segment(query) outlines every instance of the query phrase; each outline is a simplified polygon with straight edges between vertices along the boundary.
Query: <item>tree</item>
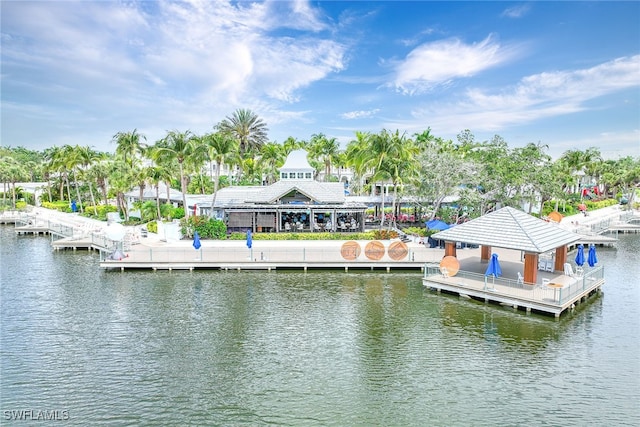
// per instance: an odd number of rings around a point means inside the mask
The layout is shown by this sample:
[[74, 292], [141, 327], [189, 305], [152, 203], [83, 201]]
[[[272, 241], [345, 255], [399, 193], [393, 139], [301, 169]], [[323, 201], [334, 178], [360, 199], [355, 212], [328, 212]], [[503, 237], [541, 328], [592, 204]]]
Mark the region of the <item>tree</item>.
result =
[[[94, 215], [98, 215], [94, 196], [91, 176], [88, 172], [91, 165], [99, 161], [103, 158], [102, 154], [94, 150], [88, 146], [76, 146], [74, 150], [74, 163], [79, 172], [86, 180], [88, 184], [91, 199], [94, 209]], [[83, 206], [80, 199], [78, 184], [76, 182], [76, 189], [80, 206], [81, 212], [83, 212]]]
[[16, 183], [21, 181], [29, 176], [27, 171], [17, 160], [12, 157], [5, 157], [0, 160], [0, 175], [3, 181], [9, 183], [12, 191], [12, 207], [16, 209]]
[[249, 154], [255, 154], [268, 140], [267, 135], [268, 129], [266, 124], [254, 113], [250, 110], [246, 109], [238, 109], [229, 117], [219, 123], [217, 127], [219, 131], [232, 135], [238, 142], [241, 154], [244, 158]]
[[412, 191], [418, 198], [432, 204], [433, 208], [430, 219], [434, 219], [445, 197], [453, 195], [460, 191], [467, 200], [478, 201], [478, 194], [473, 186], [467, 191], [461, 185], [468, 183], [476, 177], [476, 167], [472, 161], [463, 159], [454, 147], [450, 140], [444, 140], [436, 138], [427, 145], [423, 145], [424, 149], [417, 158], [419, 171], [412, 183]]
[[278, 175], [278, 169], [283, 165], [286, 158], [283, 146], [276, 143], [268, 143], [263, 145], [260, 151], [260, 165], [268, 185], [276, 182]]
[[331, 169], [332, 164], [336, 161], [340, 151], [340, 147], [335, 138], [327, 138], [323, 133], [312, 135], [309, 145], [309, 154], [324, 166], [324, 181], [326, 182], [330, 181]]
[[[398, 130], [392, 133], [384, 129], [380, 133], [373, 135], [370, 140], [370, 150], [364, 153], [366, 166], [373, 171], [373, 180], [389, 180], [393, 185], [394, 190], [393, 205], [393, 214], [392, 221], [395, 225], [395, 215], [398, 192], [398, 188], [402, 186], [406, 180], [410, 180], [412, 175], [415, 171], [414, 164], [414, 159], [419, 151], [416, 145], [411, 139], [407, 138], [406, 133], [400, 134]], [[382, 216], [380, 228], [384, 226], [384, 195], [383, 193], [381, 206], [382, 208]]]
[[138, 133], [136, 129], [132, 131], [128, 132], [119, 132], [113, 136], [113, 140], [117, 145], [116, 154], [121, 156], [131, 169], [145, 150], [145, 146], [140, 140], [146, 140], [145, 136]]
[[176, 159], [179, 166], [181, 190], [185, 215], [188, 219], [189, 213], [186, 198], [186, 180], [184, 168], [184, 163], [191, 156], [198, 154], [195, 135], [190, 131], [183, 132], [173, 131], [169, 131], [166, 137], [157, 143], [154, 153], [157, 158], [163, 158]]
[[364, 190], [364, 179], [369, 167], [367, 163], [368, 157], [368, 153], [371, 142], [371, 134], [367, 132], [362, 132], [356, 131], [356, 139], [350, 141], [345, 150], [345, 165], [354, 171], [355, 186], [352, 181], [352, 189], [356, 191], [357, 194], [362, 194]]

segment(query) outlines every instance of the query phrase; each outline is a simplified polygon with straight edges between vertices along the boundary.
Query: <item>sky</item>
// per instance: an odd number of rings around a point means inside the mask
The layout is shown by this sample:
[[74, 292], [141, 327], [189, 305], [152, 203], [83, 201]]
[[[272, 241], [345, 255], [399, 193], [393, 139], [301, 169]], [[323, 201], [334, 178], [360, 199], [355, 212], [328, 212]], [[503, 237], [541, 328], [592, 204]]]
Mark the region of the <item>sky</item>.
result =
[[117, 1], [1, 1], [1, 145], [41, 150], [47, 147], [78, 144], [113, 153], [115, 133], [137, 130], [150, 145], [173, 130], [201, 135], [213, 131], [215, 125], [239, 109], [250, 109], [267, 124], [269, 141], [281, 143], [289, 137], [307, 141], [317, 133], [338, 140], [344, 148], [357, 132], [401, 131], [411, 137], [430, 128], [434, 136], [455, 141], [459, 133], [468, 128], [479, 143], [500, 135], [512, 148], [532, 143], [548, 146], [548, 153], [556, 159], [568, 150], [598, 148], [606, 159], [640, 155], [640, 2], [554, 1], [515, 2], [349, 1]]

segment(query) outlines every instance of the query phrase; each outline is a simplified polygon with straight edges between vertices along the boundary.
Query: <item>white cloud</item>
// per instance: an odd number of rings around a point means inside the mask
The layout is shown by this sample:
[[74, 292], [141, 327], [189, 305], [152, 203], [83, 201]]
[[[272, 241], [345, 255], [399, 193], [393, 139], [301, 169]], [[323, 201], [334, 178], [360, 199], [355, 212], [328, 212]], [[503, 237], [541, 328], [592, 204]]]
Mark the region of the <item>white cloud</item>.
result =
[[507, 127], [531, 123], [541, 119], [583, 111], [593, 107], [586, 105], [588, 101], [628, 88], [640, 86], [640, 79], [637, 72], [640, 67], [640, 55], [621, 58], [586, 69], [566, 71], [547, 72], [529, 76], [522, 79], [519, 84], [494, 94], [482, 89], [470, 89], [459, 102], [446, 104], [442, 103], [416, 108], [413, 112], [417, 127], [422, 125], [427, 118], [434, 128], [457, 129], [462, 123], [465, 128], [487, 131], [496, 131]]
[[454, 79], [469, 77], [489, 68], [494, 67], [511, 59], [515, 56], [515, 47], [499, 45], [494, 36], [489, 36], [479, 43], [467, 44], [458, 39], [450, 39], [422, 44], [410, 52], [404, 60], [395, 66], [394, 79], [390, 84], [401, 92], [409, 94], [419, 93], [447, 83]]
[[342, 114], [341, 117], [345, 119], [349, 119], [368, 118], [373, 116], [379, 112], [381, 110], [377, 109], [372, 109], [374, 110], [370, 110], [364, 111], [365, 110], [347, 112]]
[[531, 9], [531, 4], [521, 4], [505, 9], [501, 15], [502, 16], [510, 18], [520, 18], [527, 14]]
[[[19, 101], [24, 109], [44, 116], [45, 110], [36, 106], [48, 105], [49, 109], [63, 107], [63, 111], [102, 119], [100, 125], [116, 131], [133, 127], [149, 129], [151, 139], [161, 130], [189, 127], [193, 130], [209, 130], [213, 124], [236, 109], [258, 105], [264, 112], [273, 111], [278, 103], [296, 101], [300, 90], [344, 68], [345, 47], [328, 36], [320, 33], [329, 27], [308, 3], [295, 2], [237, 3], [201, 1], [179, 2], [166, 1], [134, 3], [110, 2], [3, 2], [2, 54], [3, 70], [3, 104], [9, 109], [9, 101]], [[301, 37], [291, 37], [291, 31], [281, 32], [282, 27], [305, 32]], [[276, 119], [287, 114], [271, 114]]]

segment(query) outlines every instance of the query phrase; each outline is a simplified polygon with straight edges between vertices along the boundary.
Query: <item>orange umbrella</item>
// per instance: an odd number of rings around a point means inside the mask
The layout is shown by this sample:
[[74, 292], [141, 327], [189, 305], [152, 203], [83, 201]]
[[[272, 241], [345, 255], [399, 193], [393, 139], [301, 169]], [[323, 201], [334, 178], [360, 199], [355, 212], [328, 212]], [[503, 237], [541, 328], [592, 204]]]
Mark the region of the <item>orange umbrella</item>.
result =
[[554, 221], [552, 222], [560, 223], [563, 217], [563, 215], [556, 211], [552, 211], [548, 216], [549, 220]]
[[440, 268], [445, 268], [448, 273], [448, 276], [455, 276], [459, 270], [460, 265], [458, 260], [456, 257], [452, 256], [446, 256], [441, 260], [440, 264]]

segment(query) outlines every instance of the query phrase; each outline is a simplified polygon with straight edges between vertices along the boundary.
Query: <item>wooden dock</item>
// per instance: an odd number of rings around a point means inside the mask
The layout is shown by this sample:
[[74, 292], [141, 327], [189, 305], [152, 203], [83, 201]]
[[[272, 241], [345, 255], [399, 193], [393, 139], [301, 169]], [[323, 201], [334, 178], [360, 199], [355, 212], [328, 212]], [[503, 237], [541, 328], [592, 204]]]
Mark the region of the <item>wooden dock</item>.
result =
[[445, 292], [480, 301], [508, 306], [514, 309], [553, 315], [558, 318], [565, 312], [573, 309], [580, 303], [585, 301], [591, 296], [599, 293], [604, 282], [604, 276], [602, 267], [597, 267], [588, 271], [581, 277], [572, 277], [555, 274], [546, 274], [539, 284], [525, 284], [519, 283], [515, 280], [499, 278], [487, 278], [478, 273], [463, 271], [459, 271], [455, 277], [444, 277], [441, 273], [439, 267], [426, 268], [423, 280], [424, 286], [437, 292]]

